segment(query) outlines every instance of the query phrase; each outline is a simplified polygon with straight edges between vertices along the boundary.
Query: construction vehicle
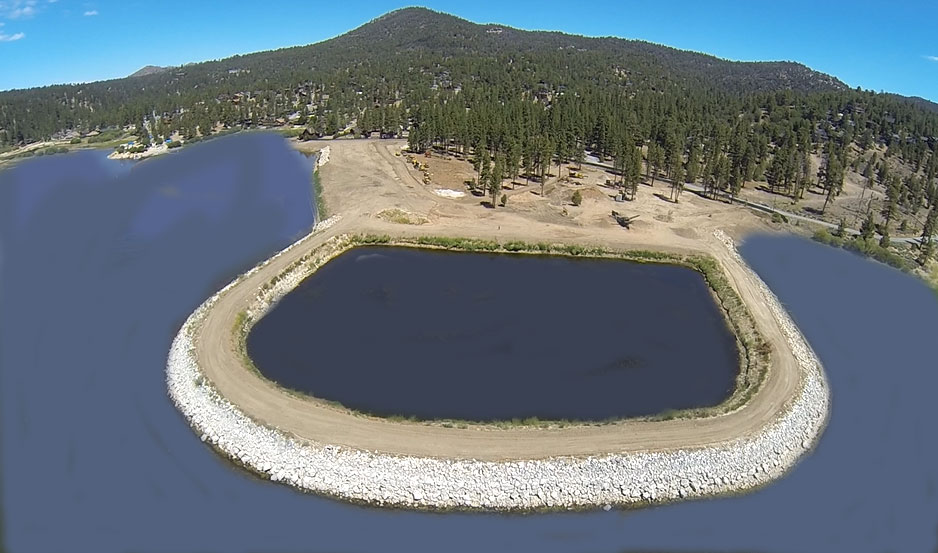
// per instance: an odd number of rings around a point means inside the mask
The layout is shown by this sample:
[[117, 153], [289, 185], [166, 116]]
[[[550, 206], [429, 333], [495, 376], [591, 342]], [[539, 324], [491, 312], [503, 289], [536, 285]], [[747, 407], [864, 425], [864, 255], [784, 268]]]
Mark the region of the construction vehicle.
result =
[[613, 210], [612, 212], [612, 216], [620, 226], [629, 229], [632, 221], [633, 221], [639, 217], [639, 215], [631, 216], [632, 217], [621, 215], [617, 211]]

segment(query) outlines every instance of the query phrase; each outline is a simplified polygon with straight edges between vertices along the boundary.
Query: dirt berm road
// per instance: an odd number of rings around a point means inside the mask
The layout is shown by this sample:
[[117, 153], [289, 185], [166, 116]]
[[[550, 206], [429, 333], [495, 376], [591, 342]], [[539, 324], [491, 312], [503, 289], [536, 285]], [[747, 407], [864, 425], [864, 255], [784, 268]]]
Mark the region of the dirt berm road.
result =
[[[297, 148], [311, 150], [330, 146], [330, 160], [320, 172], [328, 214], [342, 216], [334, 226], [306, 238], [302, 243], [224, 293], [208, 313], [194, 340], [198, 364], [219, 393], [255, 420], [305, 440], [391, 454], [487, 460], [522, 459], [691, 448], [711, 445], [756, 433], [776, 418], [800, 386], [801, 371], [777, 322], [764, 303], [756, 281], [712, 234], [718, 228], [737, 239], [753, 231], [770, 231], [768, 224], [743, 208], [701, 198], [685, 191], [678, 204], [667, 201], [667, 188], [641, 186], [636, 201], [618, 204], [610, 197], [614, 191], [601, 185], [607, 175], [596, 168], [575, 184], [552, 179], [541, 198], [539, 184], [509, 189], [507, 207], [487, 208], [471, 193], [457, 199], [439, 196], [439, 187], [457, 188], [442, 176], [426, 185], [423, 176], [401, 153], [403, 141], [338, 140], [297, 144]], [[377, 233], [403, 237], [426, 235], [596, 245], [615, 250], [652, 249], [684, 253], [701, 252], [716, 257], [753, 315], [759, 329], [772, 348], [772, 363], [763, 385], [747, 405], [731, 413], [697, 420], [623, 421], [609, 425], [550, 428], [471, 426], [463, 428], [394, 421], [360, 415], [315, 399], [288, 394], [250, 370], [242, 360], [232, 332], [237, 316], [251, 301], [259, 287], [299, 257], [334, 236], [346, 233]], [[623, 229], [609, 216], [612, 209], [641, 216], [630, 230]], [[389, 209], [399, 210], [424, 224], [404, 224], [386, 216]], [[568, 202], [574, 188], [581, 190], [585, 201], [577, 208]]]

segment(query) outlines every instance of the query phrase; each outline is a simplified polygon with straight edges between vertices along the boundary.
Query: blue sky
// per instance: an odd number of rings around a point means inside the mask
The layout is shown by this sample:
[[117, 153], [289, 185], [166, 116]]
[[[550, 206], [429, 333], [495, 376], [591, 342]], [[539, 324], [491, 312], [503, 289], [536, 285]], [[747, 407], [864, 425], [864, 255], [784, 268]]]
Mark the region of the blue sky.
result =
[[[938, 102], [938, 1], [854, 1], [790, 0], [786, 2], [616, 1], [563, 2], [461, 1], [428, 1], [425, 6], [480, 22], [498, 22], [525, 29], [547, 29], [594, 36], [614, 36], [646, 40], [736, 60], [794, 60], [839, 78], [851, 86], [921, 96]], [[405, 3], [390, 1], [351, 2], [243, 1], [111, 0], [0, 0], [0, 90], [125, 76], [145, 65], [177, 65], [254, 51], [316, 42], [341, 34]]]

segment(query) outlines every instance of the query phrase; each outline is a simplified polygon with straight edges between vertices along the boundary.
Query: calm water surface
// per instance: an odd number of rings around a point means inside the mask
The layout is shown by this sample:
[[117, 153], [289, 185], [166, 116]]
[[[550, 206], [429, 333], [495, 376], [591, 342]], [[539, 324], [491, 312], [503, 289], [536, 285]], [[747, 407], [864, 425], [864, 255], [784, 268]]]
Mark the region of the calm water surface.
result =
[[686, 267], [567, 257], [443, 252], [410, 248], [362, 247], [345, 252], [305, 280], [254, 326], [247, 340], [248, 352], [262, 373], [280, 384], [374, 414], [476, 420], [504, 420], [520, 418], [599, 420], [720, 404], [732, 391], [739, 362], [735, 341], [701, 274]]
[[585, 552], [657, 551], [935, 552], [938, 535], [938, 457], [935, 352], [938, 304], [933, 294], [913, 279], [850, 254], [793, 238], [753, 237], [742, 252], [786, 304], [825, 363], [833, 391], [832, 421], [817, 450], [780, 483], [745, 497], [680, 504], [641, 511], [515, 516], [395, 512], [355, 507], [262, 482], [229, 467], [194, 436], [166, 397], [163, 370], [171, 339], [192, 309], [235, 275], [307, 232], [313, 220], [308, 165], [274, 136], [252, 135], [225, 139], [139, 164], [117, 164], [93, 152], [29, 161], [0, 174], [0, 473], [4, 545], [9, 552], [119, 552], [494, 551]]

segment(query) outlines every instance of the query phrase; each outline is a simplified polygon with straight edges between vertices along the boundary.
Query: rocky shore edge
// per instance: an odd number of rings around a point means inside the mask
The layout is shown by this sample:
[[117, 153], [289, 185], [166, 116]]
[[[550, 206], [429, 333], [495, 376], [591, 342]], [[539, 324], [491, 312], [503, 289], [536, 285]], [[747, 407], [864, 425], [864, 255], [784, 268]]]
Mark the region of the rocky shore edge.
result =
[[135, 153], [127, 152], [120, 153], [116, 151], [109, 154], [106, 158], [113, 160], [140, 160], [164, 154], [171, 151], [166, 144], [157, 144], [159, 145], [149, 147], [142, 152]]
[[[777, 319], [803, 372], [803, 384], [778, 418], [759, 433], [704, 448], [495, 462], [469, 459], [444, 459], [384, 454], [295, 439], [278, 430], [257, 423], [219, 394], [203, 376], [195, 360], [193, 337], [206, 313], [225, 291], [308, 238], [304, 238], [228, 285], [198, 307], [183, 325], [172, 344], [167, 363], [167, 385], [170, 398], [202, 440], [232, 460], [262, 477], [310, 492], [373, 505], [423, 509], [530, 511], [628, 506], [738, 493], [762, 486], [784, 475], [816, 442], [825, 426], [829, 409], [829, 390], [819, 360], [774, 294], [740, 257], [731, 238], [717, 230], [715, 235], [757, 282], [765, 301]], [[258, 317], [309, 273], [306, 267], [295, 266], [260, 294], [249, 316]], [[336, 223], [335, 217], [316, 225], [313, 234]], [[339, 237], [330, 240], [340, 252]]]

